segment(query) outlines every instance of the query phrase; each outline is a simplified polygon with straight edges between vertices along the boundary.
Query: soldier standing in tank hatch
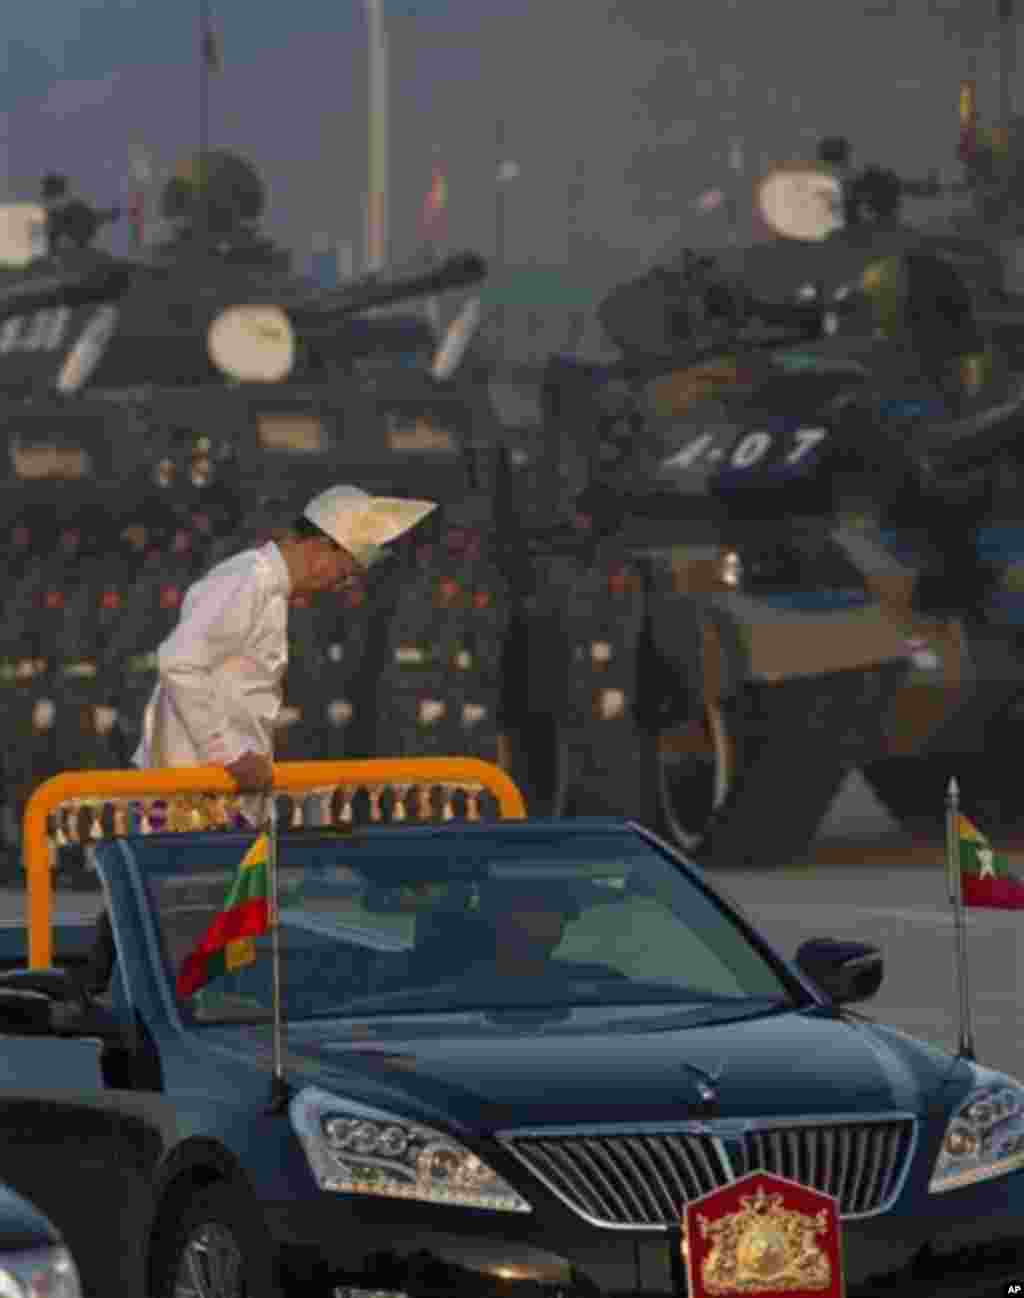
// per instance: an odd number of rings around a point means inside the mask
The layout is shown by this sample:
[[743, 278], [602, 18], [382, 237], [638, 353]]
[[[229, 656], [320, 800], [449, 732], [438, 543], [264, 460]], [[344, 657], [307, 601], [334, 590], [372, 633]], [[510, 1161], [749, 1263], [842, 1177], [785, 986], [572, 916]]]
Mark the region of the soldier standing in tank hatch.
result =
[[851, 226], [859, 223], [860, 211], [859, 196], [854, 192], [852, 164], [852, 151], [848, 139], [843, 136], [832, 136], [821, 139], [817, 152], [818, 161], [829, 171], [841, 187], [841, 200], [844, 225]]
[[116, 207], [99, 212], [83, 200], [70, 195], [67, 176], [49, 172], [43, 179], [41, 189], [42, 204], [46, 213], [46, 232], [48, 256], [53, 257], [68, 249], [83, 250], [90, 247], [103, 223], [119, 220], [120, 209]]
[[54, 173], [49, 173], [43, 179], [41, 187], [41, 198], [46, 217], [46, 234], [48, 255], [52, 257], [58, 252], [62, 242], [63, 228], [69, 201], [67, 177]]

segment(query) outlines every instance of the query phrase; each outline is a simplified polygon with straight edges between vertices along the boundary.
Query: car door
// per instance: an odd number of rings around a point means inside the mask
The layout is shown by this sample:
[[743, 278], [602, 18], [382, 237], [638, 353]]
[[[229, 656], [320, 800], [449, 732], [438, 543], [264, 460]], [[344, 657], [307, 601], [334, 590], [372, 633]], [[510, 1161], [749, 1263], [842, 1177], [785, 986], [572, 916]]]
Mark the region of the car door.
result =
[[[111, 1072], [108, 1047], [98, 1040], [17, 1035], [8, 1031], [0, 1018], [0, 1178], [39, 1207], [61, 1231], [78, 1264], [86, 1294], [142, 1293], [141, 1242], [151, 1203], [148, 1173], [160, 1154], [156, 1119], [150, 1111], [157, 1100], [139, 1088], [121, 1089], [130, 1078]], [[122, 991], [115, 990], [110, 1001], [126, 1005]]]

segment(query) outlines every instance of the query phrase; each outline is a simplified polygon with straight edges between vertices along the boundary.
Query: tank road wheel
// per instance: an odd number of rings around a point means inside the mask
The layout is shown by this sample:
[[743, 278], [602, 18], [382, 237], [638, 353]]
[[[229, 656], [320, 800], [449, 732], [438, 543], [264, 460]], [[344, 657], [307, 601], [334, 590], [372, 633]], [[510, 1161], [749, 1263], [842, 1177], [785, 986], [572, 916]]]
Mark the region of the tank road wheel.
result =
[[243, 1194], [221, 1182], [198, 1192], [183, 1202], [178, 1212], [160, 1232], [155, 1243], [151, 1289], [152, 1298], [284, 1298], [286, 1291], [265, 1229]]
[[663, 733], [658, 740], [658, 792], [661, 814], [673, 838], [687, 851], [695, 850], [714, 814], [724, 805], [735, 775], [737, 757], [736, 746], [721, 709], [717, 704], [708, 703], [703, 721]]

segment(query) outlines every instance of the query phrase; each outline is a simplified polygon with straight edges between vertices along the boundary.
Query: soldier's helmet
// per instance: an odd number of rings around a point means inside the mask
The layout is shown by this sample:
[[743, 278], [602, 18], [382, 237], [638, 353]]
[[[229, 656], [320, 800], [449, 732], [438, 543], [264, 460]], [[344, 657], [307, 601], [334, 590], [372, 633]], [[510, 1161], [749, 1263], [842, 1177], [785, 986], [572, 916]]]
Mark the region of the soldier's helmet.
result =
[[44, 176], [41, 186], [41, 194], [45, 201], [55, 201], [65, 198], [68, 192], [68, 178], [61, 174], [51, 172]]

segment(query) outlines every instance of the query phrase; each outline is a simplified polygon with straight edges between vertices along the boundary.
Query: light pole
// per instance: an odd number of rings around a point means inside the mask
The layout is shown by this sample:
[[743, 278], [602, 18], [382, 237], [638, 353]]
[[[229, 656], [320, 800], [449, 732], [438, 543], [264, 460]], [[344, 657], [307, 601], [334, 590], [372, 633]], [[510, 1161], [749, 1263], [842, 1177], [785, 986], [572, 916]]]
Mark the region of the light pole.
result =
[[368, 184], [366, 214], [366, 269], [373, 273], [383, 269], [387, 260], [387, 241], [388, 121], [388, 51], [383, 19], [383, 0], [364, 0], [368, 27]]

